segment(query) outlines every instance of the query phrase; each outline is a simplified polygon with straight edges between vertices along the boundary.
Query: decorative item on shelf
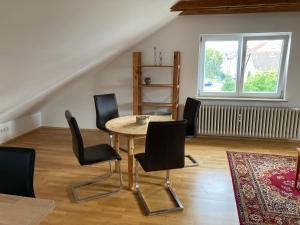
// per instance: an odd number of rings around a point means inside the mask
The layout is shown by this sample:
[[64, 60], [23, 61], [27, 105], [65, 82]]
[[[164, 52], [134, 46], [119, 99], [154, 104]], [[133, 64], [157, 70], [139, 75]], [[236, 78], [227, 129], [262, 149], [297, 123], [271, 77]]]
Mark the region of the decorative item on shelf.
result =
[[154, 65], [157, 65], [157, 49], [158, 48], [154, 47]]
[[162, 52], [160, 50], [159, 55], [159, 65], [162, 65]]
[[144, 80], [146, 85], [150, 85], [151, 83], [151, 77], [145, 77], [145, 79]]
[[148, 115], [137, 115], [136, 118], [136, 124], [141, 125], [145, 125], [145, 124], [149, 123], [150, 119], [150, 116]]

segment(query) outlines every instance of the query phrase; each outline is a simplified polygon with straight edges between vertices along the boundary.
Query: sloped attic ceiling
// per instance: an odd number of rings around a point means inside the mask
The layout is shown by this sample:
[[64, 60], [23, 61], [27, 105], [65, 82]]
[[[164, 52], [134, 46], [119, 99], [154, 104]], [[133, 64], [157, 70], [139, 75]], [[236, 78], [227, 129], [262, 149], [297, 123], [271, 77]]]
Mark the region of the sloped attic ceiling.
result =
[[0, 76], [1, 80], [0, 87], [0, 123], [19, 117], [58, 88], [77, 76], [94, 67], [99, 68], [125, 50], [133, 46], [147, 36], [173, 19], [178, 14], [169, 12], [169, 9], [177, 0], [41, 0], [1, 0], [0, 15]]

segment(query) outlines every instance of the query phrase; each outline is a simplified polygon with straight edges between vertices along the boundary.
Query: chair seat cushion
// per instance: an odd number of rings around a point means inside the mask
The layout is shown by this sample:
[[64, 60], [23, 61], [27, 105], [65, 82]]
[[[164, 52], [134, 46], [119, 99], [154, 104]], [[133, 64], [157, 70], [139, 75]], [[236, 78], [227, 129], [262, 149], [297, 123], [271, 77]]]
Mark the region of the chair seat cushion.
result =
[[157, 171], [166, 170], [175, 169], [184, 168], [184, 160], [182, 165], [181, 161], [176, 164], [170, 165], [166, 164], [162, 165], [158, 162], [157, 164], [152, 164], [149, 169], [149, 167], [146, 160], [145, 155], [145, 153], [139, 153], [134, 155], [135, 159], [138, 161], [145, 172]]
[[110, 145], [106, 144], [98, 144], [100, 145], [89, 146], [91, 147], [86, 147], [84, 150], [84, 161], [80, 163], [83, 165], [86, 165], [95, 163], [107, 161], [112, 160], [121, 160], [121, 157]]

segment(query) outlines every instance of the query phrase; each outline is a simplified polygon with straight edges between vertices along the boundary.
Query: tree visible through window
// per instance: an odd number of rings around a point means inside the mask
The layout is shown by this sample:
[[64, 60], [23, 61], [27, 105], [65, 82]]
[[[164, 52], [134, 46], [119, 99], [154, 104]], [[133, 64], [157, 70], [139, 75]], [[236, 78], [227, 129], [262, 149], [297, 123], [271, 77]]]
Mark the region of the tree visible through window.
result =
[[205, 72], [207, 79], [221, 79], [224, 75], [224, 73], [222, 71], [221, 66], [223, 63], [223, 56], [221, 52], [219, 51], [209, 48], [206, 50], [205, 59]]
[[236, 70], [237, 65], [238, 51], [238, 41], [210, 41], [206, 43], [205, 50], [204, 75], [204, 90], [208, 92], [218, 92], [222, 91], [227, 92], [232, 92], [236, 90], [236, 84], [235, 82], [237, 74], [237, 68]]

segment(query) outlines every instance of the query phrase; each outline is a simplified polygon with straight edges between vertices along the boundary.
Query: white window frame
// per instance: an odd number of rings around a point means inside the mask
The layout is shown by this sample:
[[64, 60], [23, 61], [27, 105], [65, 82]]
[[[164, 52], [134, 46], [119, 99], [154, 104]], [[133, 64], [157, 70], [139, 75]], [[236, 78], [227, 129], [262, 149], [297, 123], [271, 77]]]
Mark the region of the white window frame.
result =
[[[224, 98], [255, 99], [285, 99], [286, 93], [286, 84], [288, 68], [289, 54], [291, 38], [291, 33], [287, 32], [278, 32], [276, 33], [252, 33], [230, 34], [219, 34], [201, 35], [200, 38], [199, 50], [198, 81], [198, 97], [215, 97], [220, 99]], [[283, 41], [282, 55], [280, 65], [280, 71], [278, 85], [276, 93], [257, 93], [243, 92], [244, 74], [246, 51], [246, 44], [248, 40], [263, 40], [265, 39], [269, 40], [276, 39], [282, 39]], [[238, 52], [237, 67], [236, 88], [236, 92], [205, 92], [203, 88], [204, 86], [205, 52], [205, 43], [208, 41], [238, 41]]]

